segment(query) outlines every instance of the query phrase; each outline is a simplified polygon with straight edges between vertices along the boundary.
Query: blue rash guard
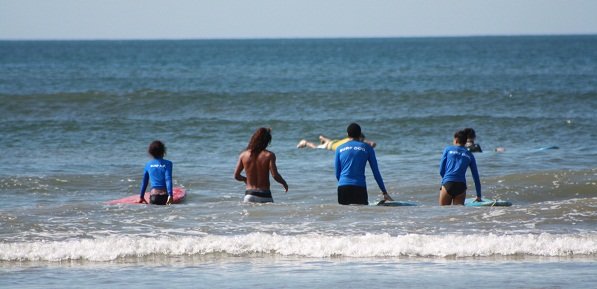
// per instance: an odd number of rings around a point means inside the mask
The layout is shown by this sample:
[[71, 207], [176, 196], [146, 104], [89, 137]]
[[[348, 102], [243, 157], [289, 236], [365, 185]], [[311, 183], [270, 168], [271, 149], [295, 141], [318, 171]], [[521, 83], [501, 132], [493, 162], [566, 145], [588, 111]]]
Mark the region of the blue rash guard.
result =
[[352, 140], [338, 147], [335, 152], [335, 167], [336, 177], [338, 181], [338, 186], [352, 185], [353, 186], [366, 187], [365, 172], [366, 163], [369, 162], [372, 171], [375, 179], [379, 187], [383, 193], [387, 193], [383, 180], [379, 171], [374, 149], [368, 144], [358, 141]]
[[140, 197], [143, 198], [149, 181], [151, 181], [151, 188], [156, 189], [162, 190], [166, 190], [171, 198], [173, 196], [172, 185], [172, 171], [173, 165], [171, 161], [163, 159], [154, 159], [146, 163], [144, 170], [143, 178], [141, 186]]
[[467, 168], [470, 167], [475, 184], [476, 194], [478, 198], [481, 198], [481, 186], [475, 158], [472, 153], [467, 150], [467, 148], [460, 146], [449, 146], [444, 149], [440, 164], [440, 174], [442, 178], [442, 185], [448, 182], [460, 182], [466, 184], [466, 178], [465, 176]]

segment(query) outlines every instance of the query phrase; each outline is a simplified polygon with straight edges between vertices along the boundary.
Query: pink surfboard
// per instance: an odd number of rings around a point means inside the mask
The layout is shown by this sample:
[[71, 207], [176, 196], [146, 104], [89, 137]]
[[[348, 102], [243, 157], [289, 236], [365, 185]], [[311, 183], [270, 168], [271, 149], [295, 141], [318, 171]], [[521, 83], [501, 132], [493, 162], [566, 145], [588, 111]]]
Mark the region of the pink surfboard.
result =
[[[119, 199], [110, 201], [106, 204], [112, 205], [119, 204], [141, 204], [139, 203], [138, 202], [139, 198], [139, 194]], [[186, 190], [182, 187], [174, 187], [173, 190], [173, 202], [174, 204], [182, 202], [185, 199], [186, 195]], [[145, 200], [149, 203], [150, 194], [148, 191], [144, 196]]]

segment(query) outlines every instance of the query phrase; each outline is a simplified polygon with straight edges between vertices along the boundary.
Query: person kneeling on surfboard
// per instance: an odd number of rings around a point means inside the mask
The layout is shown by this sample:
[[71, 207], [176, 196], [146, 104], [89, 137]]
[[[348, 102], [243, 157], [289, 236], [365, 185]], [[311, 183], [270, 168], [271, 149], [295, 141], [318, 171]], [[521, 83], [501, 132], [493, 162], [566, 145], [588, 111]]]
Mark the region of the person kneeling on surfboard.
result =
[[[261, 127], [253, 134], [247, 147], [240, 155], [234, 174], [234, 179], [246, 183], [246, 188], [244, 202], [253, 202], [262, 203], [273, 202], [272, 195], [270, 189], [269, 173], [271, 172], [272, 178], [283, 186], [286, 192], [288, 192], [288, 186], [285, 180], [278, 172], [276, 164], [276, 157], [274, 153], [265, 149], [270, 143], [272, 138], [270, 129]], [[245, 169], [246, 177], [240, 174]]]
[[361, 127], [355, 123], [351, 123], [347, 128], [348, 139], [350, 140], [336, 148], [335, 155], [335, 171], [338, 182], [338, 203], [344, 205], [355, 204], [368, 205], [368, 196], [365, 179], [365, 168], [368, 161], [375, 179], [383, 195], [385, 201], [393, 201], [387, 192], [382, 178], [378, 168], [375, 152], [372, 146], [362, 141]]
[[446, 147], [443, 153], [440, 163], [440, 174], [442, 178], [439, 200], [439, 205], [464, 205], [467, 187], [465, 175], [468, 167], [470, 169], [475, 183], [476, 195], [476, 201], [481, 201], [481, 187], [475, 158], [471, 152], [464, 147], [467, 141], [467, 132], [463, 129], [454, 134], [453, 145]]
[[151, 182], [150, 204], [162, 205], [171, 204], [173, 200], [172, 171], [173, 165], [171, 161], [163, 159], [163, 158], [166, 153], [166, 147], [161, 141], [155, 140], [149, 145], [148, 152], [154, 159], [146, 163], [144, 171], [140, 194], [138, 203], [147, 203], [144, 197], [148, 183]]

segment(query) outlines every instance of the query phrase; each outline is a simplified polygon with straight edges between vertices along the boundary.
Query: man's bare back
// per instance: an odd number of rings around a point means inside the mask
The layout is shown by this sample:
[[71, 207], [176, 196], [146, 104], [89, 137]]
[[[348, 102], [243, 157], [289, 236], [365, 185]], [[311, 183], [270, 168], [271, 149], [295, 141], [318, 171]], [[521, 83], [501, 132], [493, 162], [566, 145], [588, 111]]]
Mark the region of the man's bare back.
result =
[[[259, 153], [257, 157], [251, 157], [251, 151], [245, 150], [240, 154], [234, 175], [235, 179], [239, 181], [245, 182], [247, 190], [258, 190], [269, 191], [270, 189], [269, 172], [275, 180], [283, 186], [286, 192], [288, 191], [288, 186], [286, 182], [278, 172], [276, 164], [276, 157], [274, 153], [267, 150], [264, 150]], [[244, 169], [246, 177], [240, 174]]]

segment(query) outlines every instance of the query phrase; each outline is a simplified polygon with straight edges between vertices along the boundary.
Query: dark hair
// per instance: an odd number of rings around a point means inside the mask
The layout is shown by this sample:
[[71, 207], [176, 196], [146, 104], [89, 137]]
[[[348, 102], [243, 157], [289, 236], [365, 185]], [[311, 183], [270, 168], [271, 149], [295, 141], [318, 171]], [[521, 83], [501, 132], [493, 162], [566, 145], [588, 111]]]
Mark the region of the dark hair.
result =
[[356, 139], [360, 139], [362, 134], [361, 131], [361, 127], [356, 123], [351, 123], [347, 128], [347, 133], [350, 138]]
[[467, 135], [465, 131], [466, 130], [458, 130], [454, 135], [454, 139], [456, 139], [458, 144], [465, 145], [467, 141]]
[[271, 129], [262, 127], [255, 131], [251, 138], [247, 147], [247, 150], [250, 150], [251, 156], [258, 155], [261, 151], [265, 150], [270, 143], [272, 138], [271, 133]]
[[164, 144], [164, 143], [159, 140], [155, 140], [149, 144], [148, 153], [154, 157], [155, 158], [163, 158], [166, 153], [166, 148]]
[[468, 139], [474, 139], [476, 138], [476, 134], [474, 129], [472, 128], [466, 128], [463, 130], [466, 135]]

